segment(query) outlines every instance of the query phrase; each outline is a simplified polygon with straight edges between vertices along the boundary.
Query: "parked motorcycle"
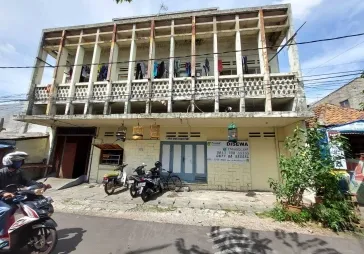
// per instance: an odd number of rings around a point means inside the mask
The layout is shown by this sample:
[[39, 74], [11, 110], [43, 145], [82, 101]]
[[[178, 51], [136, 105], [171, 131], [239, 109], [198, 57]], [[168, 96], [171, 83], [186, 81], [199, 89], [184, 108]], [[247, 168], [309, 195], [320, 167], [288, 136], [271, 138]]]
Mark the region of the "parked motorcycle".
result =
[[[27, 253], [48, 254], [52, 252], [56, 246], [58, 241], [56, 228], [57, 226], [56, 222], [50, 218], [54, 212], [52, 204], [53, 201], [51, 197], [44, 197], [43, 194], [46, 188], [45, 187], [40, 189], [38, 185], [32, 186], [22, 190], [16, 185], [10, 185], [5, 188], [6, 191], [14, 194], [15, 198], [3, 199], [3, 201], [11, 206], [12, 215], [8, 224], [8, 234], [0, 245], [0, 252], [5, 250], [17, 253], [24, 247], [29, 248]], [[25, 216], [15, 221], [14, 214], [19, 211]]]
[[160, 177], [160, 170], [162, 166], [161, 162], [157, 161], [154, 168], [150, 169], [144, 177], [140, 179], [140, 181], [138, 184], [139, 191], [138, 192], [140, 195], [143, 201], [146, 202], [150, 199], [151, 196], [157, 193], [162, 193], [163, 191], [163, 184]]
[[142, 178], [145, 174], [145, 169], [146, 165], [144, 163], [140, 166], [139, 166], [132, 172], [136, 174], [134, 174], [128, 177], [128, 182], [130, 186], [130, 195], [134, 198], [138, 196], [138, 189], [139, 191], [138, 185], [140, 182]]
[[125, 173], [124, 168], [129, 164], [123, 164], [115, 169], [114, 168], [114, 172], [110, 173], [104, 175], [103, 180], [104, 190], [107, 195], [112, 195], [115, 191], [116, 189], [124, 186], [127, 188], [129, 187], [128, 184], [126, 172]]

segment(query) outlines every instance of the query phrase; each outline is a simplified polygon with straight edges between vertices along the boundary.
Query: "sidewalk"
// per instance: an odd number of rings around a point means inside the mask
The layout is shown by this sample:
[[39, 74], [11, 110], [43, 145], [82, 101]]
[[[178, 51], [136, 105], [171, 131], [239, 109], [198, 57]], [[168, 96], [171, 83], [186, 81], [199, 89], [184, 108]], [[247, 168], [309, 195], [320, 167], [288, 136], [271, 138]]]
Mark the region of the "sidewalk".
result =
[[69, 189], [61, 190], [52, 190], [47, 193], [53, 198], [56, 203], [56, 207], [73, 206], [78, 209], [97, 209], [119, 210], [125, 207], [130, 209], [139, 205], [150, 206], [156, 206], [164, 208], [188, 208], [232, 211], [236, 211], [246, 213], [252, 213], [264, 211], [272, 208], [275, 201], [275, 196], [271, 193], [237, 192], [209, 191], [175, 192], [166, 192], [161, 195], [157, 195], [145, 204], [140, 197], [133, 199], [130, 195], [129, 190], [122, 188], [115, 192], [116, 194], [109, 196], [104, 193], [103, 186], [84, 184]]

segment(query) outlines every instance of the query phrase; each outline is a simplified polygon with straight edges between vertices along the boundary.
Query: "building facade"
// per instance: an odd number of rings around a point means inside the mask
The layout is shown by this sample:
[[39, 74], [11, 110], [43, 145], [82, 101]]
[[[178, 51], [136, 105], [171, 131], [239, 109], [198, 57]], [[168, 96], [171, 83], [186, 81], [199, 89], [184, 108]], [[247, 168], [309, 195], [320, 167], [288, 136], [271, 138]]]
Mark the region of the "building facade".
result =
[[312, 104], [311, 107], [315, 107], [327, 103], [347, 108], [352, 108], [360, 110], [362, 108], [360, 104], [364, 102], [364, 93], [363, 95], [364, 87], [364, 78], [356, 78], [347, 84], [343, 86], [326, 96], [320, 100]]
[[[290, 39], [294, 33], [290, 5], [275, 5], [262, 7], [227, 10], [208, 9], [121, 19], [106, 23], [44, 30], [31, 82], [26, 114], [17, 116], [17, 120], [53, 127], [51, 157], [57, 174], [61, 177], [77, 177], [85, 174], [90, 181], [100, 181], [104, 173], [110, 170], [123, 161], [133, 168], [144, 162], [151, 168], [156, 160], [161, 160], [164, 168], [169, 168], [187, 182], [196, 182], [204, 184], [209, 188], [228, 190], [269, 190], [268, 178], [279, 178], [278, 163], [279, 155], [284, 153], [283, 142], [308, 116], [297, 46], [293, 38], [287, 47], [291, 72], [281, 73], [276, 53], [285, 38]], [[48, 54], [56, 59], [52, 84], [42, 84], [42, 76]], [[228, 126], [232, 123], [237, 127], [239, 143], [228, 142]], [[127, 129], [126, 142], [116, 141], [116, 132], [121, 129]]]

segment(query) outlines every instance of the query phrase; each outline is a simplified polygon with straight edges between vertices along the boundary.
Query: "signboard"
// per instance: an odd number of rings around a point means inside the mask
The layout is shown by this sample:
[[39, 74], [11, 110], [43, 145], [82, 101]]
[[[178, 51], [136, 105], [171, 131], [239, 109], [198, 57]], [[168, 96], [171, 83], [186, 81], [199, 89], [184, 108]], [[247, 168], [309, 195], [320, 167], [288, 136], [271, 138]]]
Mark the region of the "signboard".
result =
[[248, 163], [250, 156], [249, 149], [249, 145], [248, 141], [239, 141], [235, 142], [221, 141], [207, 141], [207, 161], [223, 162], [244, 163]]

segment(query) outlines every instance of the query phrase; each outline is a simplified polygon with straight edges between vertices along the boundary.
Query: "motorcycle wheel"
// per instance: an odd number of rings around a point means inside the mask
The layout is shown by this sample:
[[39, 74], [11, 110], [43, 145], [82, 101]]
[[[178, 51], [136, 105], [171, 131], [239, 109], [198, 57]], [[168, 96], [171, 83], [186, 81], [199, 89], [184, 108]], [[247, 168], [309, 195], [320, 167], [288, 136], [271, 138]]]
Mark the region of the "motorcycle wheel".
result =
[[105, 193], [108, 195], [112, 195], [113, 194], [115, 190], [115, 187], [114, 183], [106, 183], [104, 186]]
[[57, 232], [55, 228], [39, 228], [31, 231], [31, 233], [29, 237], [28, 246], [29, 251], [30, 250], [29, 254], [48, 254], [52, 253], [55, 248], [57, 244], [58, 240]]
[[138, 194], [137, 187], [136, 188], [136, 183], [135, 183], [131, 185], [129, 191], [130, 189], [130, 195], [134, 198], [136, 198]]
[[149, 195], [146, 190], [148, 190], [146, 188], [142, 191], [141, 196], [142, 200], [145, 202], [147, 202], [149, 199]]

